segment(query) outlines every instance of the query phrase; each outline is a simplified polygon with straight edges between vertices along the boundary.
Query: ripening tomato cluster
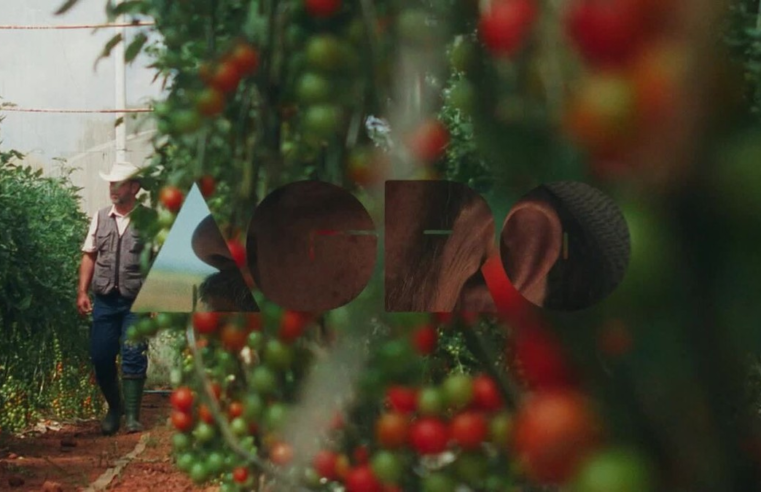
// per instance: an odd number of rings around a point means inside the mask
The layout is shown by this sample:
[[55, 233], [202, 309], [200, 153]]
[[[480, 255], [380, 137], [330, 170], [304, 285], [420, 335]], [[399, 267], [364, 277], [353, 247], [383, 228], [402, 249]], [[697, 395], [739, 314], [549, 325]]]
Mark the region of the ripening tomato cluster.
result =
[[669, 38], [669, 24], [680, 0], [667, 0], [659, 2], [648, 0], [574, 0], [569, 3], [565, 18], [565, 30], [582, 59], [586, 62], [588, 70], [567, 110], [564, 125], [570, 136], [590, 153], [598, 171], [602, 171], [599, 162], [616, 160], [640, 141], [644, 132], [655, 131], [667, 121], [673, 110], [684, 68], [683, 51], [677, 43]]
[[[494, 484], [507, 483], [506, 468], [498, 456], [504, 458], [512, 429], [512, 416], [506, 409], [497, 385], [489, 376], [482, 374], [474, 376], [458, 374], [450, 376], [438, 386], [433, 385], [417, 388], [393, 385], [386, 390], [386, 407], [374, 422], [374, 440], [366, 445], [360, 445], [348, 454], [340, 450], [323, 449], [311, 460], [315, 476], [325, 480], [342, 483], [348, 492], [385, 492], [407, 490], [453, 490], [455, 484], [466, 484], [477, 489], [488, 482]], [[426, 471], [414, 484], [405, 470], [448, 454], [451, 458], [444, 468]]]
[[243, 79], [256, 73], [260, 63], [259, 50], [246, 41], [238, 41], [233, 48], [223, 55], [220, 60], [212, 64], [203, 64], [199, 69], [199, 76], [206, 86], [196, 97], [196, 109], [201, 116], [212, 117], [221, 114], [225, 107], [226, 98], [234, 94]]
[[[300, 341], [315, 317], [308, 313], [274, 311], [265, 313], [235, 313], [197, 312], [192, 314], [191, 323], [199, 338], [197, 342], [198, 356], [186, 349], [183, 369], [172, 376], [175, 389], [171, 397], [172, 408], [171, 421], [178, 433], [173, 437], [177, 466], [199, 484], [214, 479], [221, 479], [224, 490], [253, 487], [254, 473], [241, 458], [224, 445], [219, 421], [215, 418], [211, 402], [206, 399], [202, 381], [208, 382], [224, 423], [241, 446], [251, 453], [264, 453], [274, 465], [285, 466], [293, 459], [293, 451], [290, 445], [282, 440], [281, 432], [287, 422], [294, 381], [298, 381], [311, 357]], [[197, 378], [195, 356], [201, 357], [206, 372], [203, 379]]]

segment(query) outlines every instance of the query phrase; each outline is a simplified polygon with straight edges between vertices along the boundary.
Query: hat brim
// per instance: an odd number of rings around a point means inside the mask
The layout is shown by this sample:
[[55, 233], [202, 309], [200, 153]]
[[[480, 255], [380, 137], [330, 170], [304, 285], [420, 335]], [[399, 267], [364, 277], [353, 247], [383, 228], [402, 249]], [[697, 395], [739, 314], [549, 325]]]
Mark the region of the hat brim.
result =
[[131, 180], [140, 181], [139, 177], [136, 173], [128, 175], [118, 174], [106, 174], [101, 171], [99, 174], [102, 179], [108, 182], [119, 182]]

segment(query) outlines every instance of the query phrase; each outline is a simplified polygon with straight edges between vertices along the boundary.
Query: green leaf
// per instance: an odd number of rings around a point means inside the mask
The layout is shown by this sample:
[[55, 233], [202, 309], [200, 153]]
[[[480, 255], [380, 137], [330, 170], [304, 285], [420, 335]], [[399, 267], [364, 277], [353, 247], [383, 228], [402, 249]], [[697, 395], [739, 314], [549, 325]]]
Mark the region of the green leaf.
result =
[[67, 0], [55, 13], [55, 15], [61, 15], [68, 11], [69, 10], [80, 1], [78, 0]]
[[125, 52], [125, 62], [130, 63], [135, 59], [142, 49], [148, 40], [148, 37], [143, 33], [138, 33], [132, 41], [127, 48]]
[[123, 35], [120, 33], [112, 37], [105, 46], [100, 56], [96, 59], [95, 66], [96, 67], [100, 60], [109, 57], [113, 48], [123, 40]]
[[106, 12], [109, 20], [113, 20], [117, 17], [124, 14], [145, 14], [147, 5], [143, 0], [129, 0], [115, 6], [114, 7], [113, 0], [109, 0], [106, 6]]

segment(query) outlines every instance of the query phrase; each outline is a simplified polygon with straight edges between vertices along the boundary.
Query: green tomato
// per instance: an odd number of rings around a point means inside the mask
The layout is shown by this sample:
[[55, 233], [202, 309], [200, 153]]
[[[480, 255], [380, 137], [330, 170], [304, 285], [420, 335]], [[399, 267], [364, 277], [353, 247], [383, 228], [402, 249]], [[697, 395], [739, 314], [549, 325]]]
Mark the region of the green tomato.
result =
[[216, 434], [216, 429], [211, 425], [204, 422], [200, 422], [194, 430], [193, 433], [197, 440], [201, 443], [207, 443], [211, 441], [215, 438]]
[[342, 118], [341, 110], [338, 106], [327, 104], [321, 104], [308, 107], [304, 115], [304, 122], [305, 130], [317, 138], [327, 138], [336, 134], [340, 127]]
[[188, 434], [184, 433], [175, 433], [172, 437], [172, 442], [174, 451], [179, 452], [186, 451], [190, 449], [192, 445], [192, 439]]
[[204, 483], [209, 477], [209, 471], [205, 464], [205, 463], [199, 461], [194, 463], [190, 469], [189, 474], [192, 481], [198, 485]]
[[291, 346], [285, 344], [279, 340], [275, 339], [271, 339], [266, 344], [264, 356], [264, 362], [270, 367], [281, 370], [285, 370], [289, 368], [293, 362], [294, 358], [294, 352]]
[[451, 89], [449, 96], [451, 102], [458, 110], [467, 115], [473, 112], [475, 101], [475, 90], [470, 82], [464, 79], [462, 79], [455, 83]]
[[300, 77], [296, 91], [299, 102], [306, 105], [320, 103], [329, 101], [332, 95], [332, 82], [322, 75], [309, 72]]
[[174, 223], [175, 219], [175, 215], [170, 211], [162, 208], [158, 213], [158, 217], [157, 221], [158, 225], [162, 228], [170, 228]]
[[505, 412], [496, 415], [491, 419], [490, 426], [490, 436], [493, 443], [501, 447], [507, 445], [512, 427], [512, 418], [510, 414]]
[[454, 469], [457, 476], [463, 481], [470, 485], [477, 486], [482, 483], [488, 471], [488, 459], [483, 453], [469, 452], [461, 454], [454, 463]]
[[126, 334], [127, 339], [134, 342], [138, 341], [142, 339], [142, 336], [139, 331], [137, 325], [133, 325], [128, 327]]
[[185, 134], [194, 132], [200, 128], [202, 121], [201, 117], [197, 111], [193, 110], [180, 110], [173, 114], [170, 118], [172, 129], [179, 134]]
[[312, 488], [316, 489], [316, 488], [320, 487], [321, 481], [320, 483], [321, 478], [314, 468], [308, 467], [304, 469], [303, 477], [303, 481], [306, 486]]
[[449, 475], [439, 472], [434, 472], [422, 478], [422, 492], [455, 492], [456, 488], [456, 483]]
[[450, 61], [452, 66], [456, 71], [467, 72], [473, 68], [474, 61], [476, 60], [476, 48], [472, 42], [461, 36], [459, 36], [455, 41], [450, 53]]
[[334, 71], [340, 69], [344, 62], [344, 52], [340, 41], [335, 36], [328, 34], [322, 34], [309, 39], [306, 48], [306, 61], [309, 66], [315, 69], [325, 71]]
[[635, 451], [624, 448], [612, 448], [599, 453], [586, 462], [581, 469], [573, 482], [571, 492], [647, 492], [655, 490], [655, 486], [653, 482], [653, 473], [650, 463], [641, 455]]
[[259, 393], [264, 394], [269, 394], [274, 392], [277, 387], [277, 379], [272, 370], [265, 366], [257, 366], [252, 372], [250, 379], [250, 383], [253, 389]]
[[206, 459], [206, 466], [210, 474], [217, 475], [223, 471], [225, 467], [225, 458], [223, 454], [218, 451], [213, 451], [209, 453]]
[[378, 350], [378, 360], [379, 366], [383, 372], [393, 378], [398, 377], [404, 377], [417, 357], [413, 347], [409, 341], [405, 339], [397, 339], [384, 343]]
[[157, 314], [157, 315], [154, 321], [155, 325], [157, 325], [159, 329], [164, 329], [171, 328], [174, 323], [174, 317], [169, 313], [162, 313]]
[[452, 408], [457, 409], [463, 408], [469, 404], [473, 396], [473, 386], [472, 379], [469, 375], [463, 374], [456, 374], [448, 377], [444, 382], [442, 386], [442, 390], [446, 401]]
[[262, 346], [264, 341], [264, 337], [262, 333], [257, 331], [254, 331], [249, 334], [247, 342], [248, 347], [254, 350], [259, 350]]
[[188, 473], [195, 462], [196, 462], [196, 458], [192, 452], [184, 452], [179, 454], [177, 458], [176, 463], [177, 468], [184, 472]]
[[421, 415], [433, 416], [438, 415], [444, 410], [444, 399], [441, 391], [434, 387], [425, 387], [420, 392], [418, 396], [418, 410]]
[[261, 417], [265, 404], [261, 396], [254, 394], [247, 394], [243, 401], [243, 417], [250, 421], [257, 421]]
[[264, 421], [265, 426], [267, 430], [272, 431], [280, 430], [285, 426], [288, 415], [288, 406], [282, 403], [273, 403], [266, 411]]
[[157, 324], [153, 319], [147, 318], [143, 318], [138, 321], [136, 325], [138, 334], [143, 337], [153, 336], [157, 332], [158, 328]]
[[247, 435], [249, 432], [249, 426], [246, 420], [242, 417], [234, 418], [230, 424], [230, 428], [233, 433], [237, 436], [241, 437]]
[[371, 466], [373, 471], [380, 481], [386, 484], [392, 484], [396, 483], [402, 478], [403, 468], [402, 462], [397, 455], [389, 451], [378, 451], [373, 457], [371, 461]]
[[230, 374], [234, 373], [237, 365], [237, 361], [235, 356], [229, 352], [220, 350], [221, 351], [217, 351], [217, 358], [218, 366], [221, 370], [223, 375]]

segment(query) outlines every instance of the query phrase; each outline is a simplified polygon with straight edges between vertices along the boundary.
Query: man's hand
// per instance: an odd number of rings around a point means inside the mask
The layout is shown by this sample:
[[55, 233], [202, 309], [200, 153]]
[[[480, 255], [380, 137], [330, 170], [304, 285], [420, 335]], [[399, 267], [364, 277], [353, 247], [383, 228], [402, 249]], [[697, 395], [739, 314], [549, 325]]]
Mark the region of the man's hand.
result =
[[79, 292], [77, 300], [77, 308], [80, 314], [80, 315], [84, 316], [92, 312], [92, 306], [91, 301], [89, 295], [85, 292]]

